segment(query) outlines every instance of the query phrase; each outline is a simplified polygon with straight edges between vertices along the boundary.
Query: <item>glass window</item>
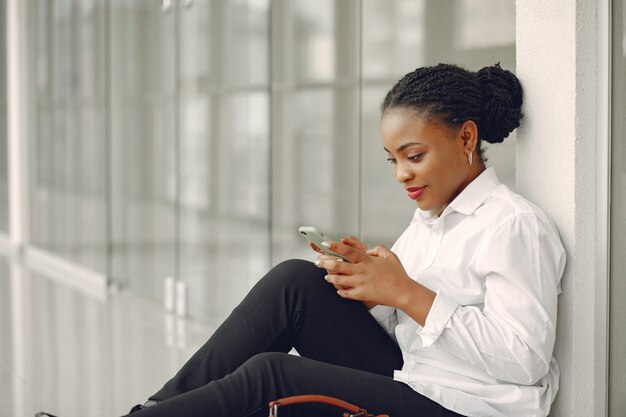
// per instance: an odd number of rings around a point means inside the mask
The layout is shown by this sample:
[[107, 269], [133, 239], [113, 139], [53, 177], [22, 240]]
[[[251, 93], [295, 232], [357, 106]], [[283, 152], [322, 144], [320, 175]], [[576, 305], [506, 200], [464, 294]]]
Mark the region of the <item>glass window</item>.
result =
[[32, 27], [33, 49], [31, 75], [34, 81], [34, 117], [31, 144], [31, 230], [33, 243], [71, 261], [104, 273], [106, 268], [105, 189], [105, 167], [106, 163], [105, 130], [104, 0], [76, 0], [54, 1], [40, 0], [33, 3]]
[[178, 50], [181, 56], [179, 82], [179, 167], [180, 202], [177, 215], [179, 227], [178, 244], [178, 279], [188, 285], [188, 311], [194, 316], [218, 320], [228, 314], [250, 288], [269, 268], [270, 174], [269, 20], [270, 14], [269, 1], [261, 0], [214, 1], [196, 0], [191, 8], [181, 8]]
[[163, 298], [163, 284], [166, 277], [175, 277], [176, 224], [176, 211], [178, 195], [178, 169], [176, 135], [177, 128], [176, 51], [176, 21], [178, 8], [161, 8], [160, 2], [115, 0], [110, 3], [110, 31], [107, 38], [110, 50], [110, 156], [111, 216], [111, 274], [115, 282], [159, 303]]
[[273, 22], [272, 51], [278, 51], [273, 60], [272, 102], [272, 263], [293, 257], [315, 259], [315, 254], [302, 239], [297, 231], [299, 226], [313, 224], [335, 239], [344, 234], [358, 234], [360, 219], [360, 191], [359, 168], [360, 153], [359, 132], [360, 85], [359, 72], [359, 2], [331, 1], [313, 2], [300, 0], [275, 2], [282, 9], [278, 19]]
[[489, 0], [460, 0], [454, 12], [454, 19], [453, 23], [456, 29], [454, 33], [454, 43], [461, 49], [509, 47], [515, 40], [515, 22], [510, 20], [515, 13], [515, 1]]
[[[361, 235], [369, 244], [392, 244], [410, 220], [415, 207], [396, 184], [383, 152], [378, 129], [380, 116], [379, 105], [386, 91], [404, 74], [421, 65], [452, 61], [473, 70], [499, 61], [506, 69], [515, 69], [514, 1], [431, 2], [424, 0], [322, 0], [199, 0], [167, 3], [150, 0], [33, 0], [34, 62], [32, 77], [36, 86], [32, 185], [34, 243], [59, 255], [110, 274], [115, 282], [161, 303], [165, 279], [170, 276], [187, 285], [189, 313], [196, 317], [221, 320], [271, 265], [291, 257], [316, 258], [297, 232], [300, 225], [315, 225], [335, 239], [346, 234]], [[514, 139], [487, 152], [504, 182], [514, 185]], [[477, 22], [498, 20], [496, 33], [482, 33], [458, 17], [467, 13]]]
[[610, 313], [609, 330], [610, 334], [609, 359], [609, 416], [622, 416], [626, 411], [626, 343], [626, 334], [623, 330], [623, 321], [626, 316], [626, 260], [624, 256], [626, 252], [626, 219], [624, 215], [626, 211], [626, 122], [626, 109], [625, 105], [626, 95], [626, 31], [623, 27], [626, 23], [626, 6], [624, 0], [612, 1], [613, 50], [612, 57], [613, 68], [612, 85], [612, 117], [611, 152], [612, 158], [611, 171], [611, 182], [610, 259]]

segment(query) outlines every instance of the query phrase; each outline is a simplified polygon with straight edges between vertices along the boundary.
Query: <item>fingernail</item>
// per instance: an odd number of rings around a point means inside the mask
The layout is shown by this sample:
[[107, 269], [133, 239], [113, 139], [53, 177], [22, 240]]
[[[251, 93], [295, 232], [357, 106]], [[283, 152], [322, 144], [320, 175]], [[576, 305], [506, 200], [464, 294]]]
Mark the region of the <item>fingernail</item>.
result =
[[320, 265], [320, 261], [318, 260], [317, 259], [314, 263], [315, 265], [319, 267]]
[[327, 275], [325, 275], [324, 278], [327, 282], [329, 280], [329, 276]]
[[336, 261], [339, 262], [343, 262], [344, 261], [343, 258], [337, 258]]
[[331, 246], [331, 242], [325, 241], [321, 243], [321, 245], [327, 248], [330, 248]]

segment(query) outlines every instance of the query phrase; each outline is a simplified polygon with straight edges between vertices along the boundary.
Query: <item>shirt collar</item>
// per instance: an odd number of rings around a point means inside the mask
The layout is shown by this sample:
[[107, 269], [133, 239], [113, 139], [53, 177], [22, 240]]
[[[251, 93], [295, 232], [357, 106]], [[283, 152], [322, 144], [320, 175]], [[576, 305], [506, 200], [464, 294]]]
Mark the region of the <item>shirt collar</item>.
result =
[[[467, 215], [471, 215], [487, 198], [500, 183], [500, 182], [493, 167], [490, 167], [485, 170], [469, 184], [463, 190], [449, 205], [442, 214], [442, 217], [451, 211], [455, 211]], [[415, 213], [414, 220], [420, 219], [426, 223], [431, 224], [435, 222], [440, 217], [428, 211], [423, 211], [418, 208]]]

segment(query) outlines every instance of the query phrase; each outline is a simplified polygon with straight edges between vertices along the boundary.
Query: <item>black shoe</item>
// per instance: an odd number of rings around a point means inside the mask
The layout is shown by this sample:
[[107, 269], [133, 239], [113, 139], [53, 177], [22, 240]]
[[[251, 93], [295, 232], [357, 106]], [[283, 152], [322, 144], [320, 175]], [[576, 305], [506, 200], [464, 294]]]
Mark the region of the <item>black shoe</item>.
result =
[[147, 407], [158, 404], [160, 402], [158, 401], [152, 400], [148, 400], [147, 402], [142, 405], [140, 404], [135, 405], [130, 411], [129, 414], [132, 413], [139, 411]]
[[55, 416], [54, 415], [43, 412], [40, 412], [36, 414], [35, 417], [57, 417]]

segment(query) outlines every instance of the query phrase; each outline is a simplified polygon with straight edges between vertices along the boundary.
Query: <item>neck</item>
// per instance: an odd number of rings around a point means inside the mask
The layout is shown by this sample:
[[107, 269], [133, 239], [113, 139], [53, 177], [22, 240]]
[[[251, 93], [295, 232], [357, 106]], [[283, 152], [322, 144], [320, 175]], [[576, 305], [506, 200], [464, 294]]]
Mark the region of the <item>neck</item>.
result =
[[[477, 161], [471, 166], [466, 178], [465, 179], [453, 194], [449, 201], [451, 202], [472, 182], [483, 172], [485, 171], [486, 167], [483, 161]], [[440, 216], [449, 204], [449, 203], [442, 205], [436, 213], [437, 216]]]

